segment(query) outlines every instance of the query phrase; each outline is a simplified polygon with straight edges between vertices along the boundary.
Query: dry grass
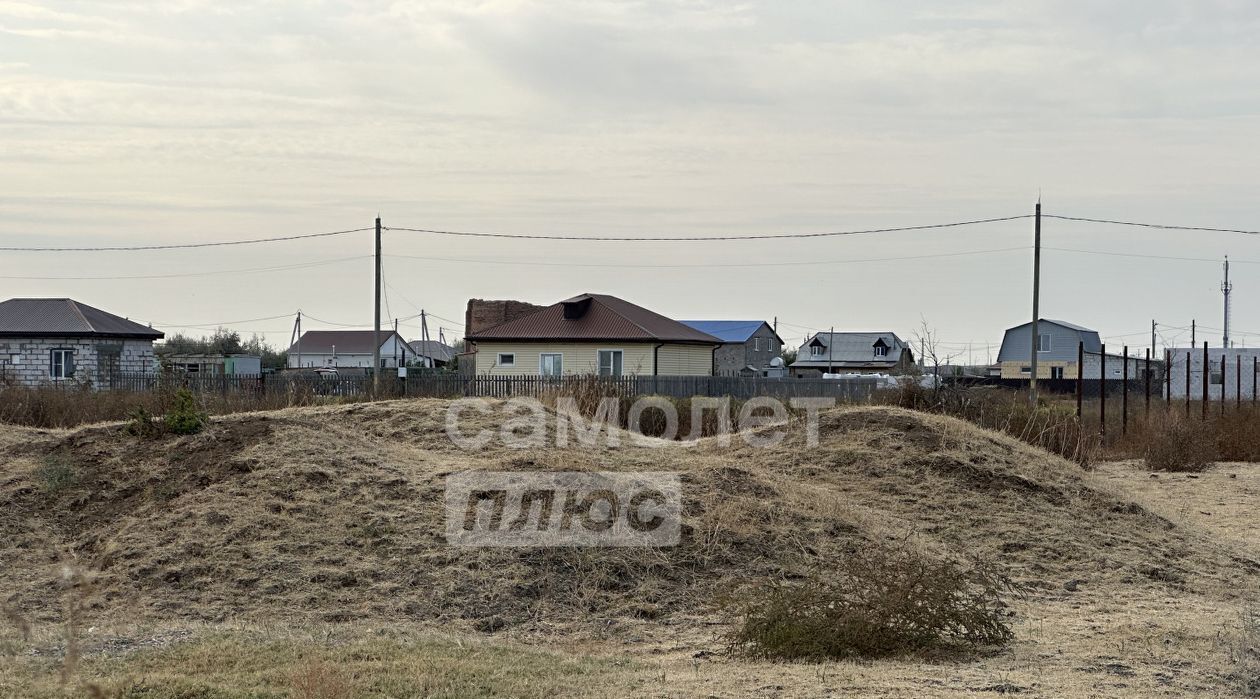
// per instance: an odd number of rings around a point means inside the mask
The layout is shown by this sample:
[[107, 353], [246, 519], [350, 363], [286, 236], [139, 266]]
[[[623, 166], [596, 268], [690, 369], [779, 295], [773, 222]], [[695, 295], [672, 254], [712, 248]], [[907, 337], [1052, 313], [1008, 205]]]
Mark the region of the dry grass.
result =
[[[1034, 695], [1187, 695], [1224, 685], [1232, 671], [1215, 633], [1237, 615], [1259, 580], [1254, 554], [1211, 541], [1198, 529], [1133, 502], [1114, 482], [1016, 440], [954, 419], [891, 408], [840, 409], [823, 414], [818, 447], [809, 448], [799, 428], [773, 450], [707, 440], [691, 445], [510, 449], [494, 444], [481, 451], [458, 450], [444, 435], [445, 400], [416, 400], [295, 409], [214, 419], [202, 434], [136, 439], [120, 425], [10, 437], [1, 430], [0, 588], [6, 607], [32, 625], [36, 638], [22, 642], [11, 629], [0, 645], [12, 651], [0, 669], [0, 693], [39, 695], [64, 641], [50, 640], [67, 618], [55, 594], [63, 560], [75, 555], [95, 580], [81, 610], [85, 639], [77, 676], [118, 683], [140, 673], [194, 689], [136, 696], [190, 696], [221, 681], [234, 689], [204, 696], [292, 696], [297, 675], [314, 676], [314, 686], [349, 684], [352, 697], [410, 667], [411, 676], [457, 664], [462, 674], [447, 679], [470, 696], [620, 696], [631, 685], [646, 696], [847, 694], [897, 696], [948, 695], [1012, 685]], [[710, 657], [724, 628], [713, 602], [736, 584], [796, 576], [863, 543], [910, 532], [923, 552], [990, 559], [1030, 593], [1012, 604], [1015, 644], [1000, 655], [950, 667], [911, 662], [800, 667]], [[673, 470], [682, 473], [686, 499], [683, 543], [670, 549], [450, 549], [441, 541], [443, 475], [467, 469]], [[150, 636], [184, 626], [199, 629], [191, 640], [119, 656], [102, 650], [131, 623]], [[40, 487], [40, 469], [49, 457], [72, 464], [74, 483], [55, 492]], [[312, 624], [347, 630], [356, 640], [339, 645], [292, 636]], [[404, 644], [436, 628], [457, 635], [425, 657]], [[455, 663], [464, 635], [495, 637], [482, 656]], [[546, 642], [563, 651], [537, 659], [514, 642]], [[401, 628], [395, 647], [375, 647], [372, 629]], [[497, 416], [470, 414], [466, 430], [499, 428]], [[428, 694], [403, 685], [390, 695], [442, 696], [440, 680]], [[535, 663], [536, 674], [493, 674]], [[214, 663], [203, 660], [208, 647], [223, 650]], [[623, 668], [623, 653], [644, 665]], [[323, 682], [321, 664], [337, 671]], [[42, 643], [51, 654], [28, 655]]]

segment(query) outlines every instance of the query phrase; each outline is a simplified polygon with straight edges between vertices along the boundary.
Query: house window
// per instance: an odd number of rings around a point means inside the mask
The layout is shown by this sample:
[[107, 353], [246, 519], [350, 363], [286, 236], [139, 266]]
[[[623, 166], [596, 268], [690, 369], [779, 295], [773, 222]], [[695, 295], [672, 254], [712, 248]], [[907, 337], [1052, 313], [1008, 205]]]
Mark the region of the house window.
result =
[[1064, 367], [1060, 366], [1056, 366], [1050, 368], [1051, 379], [1059, 380], [1064, 379]]
[[540, 357], [540, 374], [544, 376], [561, 376], [563, 371], [562, 362], [562, 354], [556, 353], [543, 353], [539, 355]]
[[74, 349], [52, 349], [50, 352], [50, 377], [56, 379], [72, 378], [74, 375]]
[[815, 344], [817, 345], [811, 345], [810, 352], [811, 356], [819, 357], [823, 355], [823, 346]]
[[1021, 366], [1020, 371], [1021, 374], [1031, 375], [1031, 367], [1029, 366]]
[[888, 347], [882, 344], [877, 344], [874, 348], [874, 355], [877, 357], [886, 357], [888, 353]]
[[621, 376], [623, 365], [623, 350], [598, 350], [598, 373], [602, 376]]
[[1047, 353], [1051, 351], [1051, 335], [1043, 333], [1038, 335], [1038, 353]]
[[754, 339], [754, 348], [753, 346], [754, 351], [760, 352], [762, 349], [762, 338], [758, 337]]
[[497, 365], [503, 367], [514, 367], [515, 363], [515, 353], [499, 353], [497, 357]]

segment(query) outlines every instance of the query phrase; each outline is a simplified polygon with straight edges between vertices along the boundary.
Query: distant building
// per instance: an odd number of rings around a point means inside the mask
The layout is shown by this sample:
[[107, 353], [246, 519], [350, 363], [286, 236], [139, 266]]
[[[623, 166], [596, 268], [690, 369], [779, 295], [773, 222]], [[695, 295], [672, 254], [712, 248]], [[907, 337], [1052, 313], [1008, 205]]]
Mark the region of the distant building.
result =
[[[303, 333], [298, 341], [287, 352], [289, 368], [372, 368], [373, 358], [376, 335], [373, 330], [311, 330]], [[415, 360], [416, 353], [397, 332], [382, 330], [380, 334], [381, 343], [380, 350], [381, 368], [397, 368]]]
[[256, 355], [238, 354], [167, 354], [159, 353], [159, 360], [163, 369], [181, 373], [216, 376], [221, 375], [231, 376], [250, 375], [257, 375], [261, 373], [261, 357]]
[[729, 375], [739, 374], [752, 376], [761, 375], [771, 367], [771, 360], [782, 355], [783, 341], [765, 320], [681, 320], [682, 324], [715, 337], [723, 343], [714, 352], [714, 374]]
[[25, 385], [36, 385], [71, 380], [94, 383], [106, 381], [112, 374], [152, 372], [154, 366], [153, 342], [164, 337], [163, 333], [146, 326], [67, 298], [19, 298], [0, 302], [0, 380]]
[[[1260, 364], [1260, 348], [1208, 348], [1208, 390], [1209, 400], [1236, 400], [1241, 392], [1242, 400], [1252, 400], [1255, 395], [1253, 376]], [[1191, 348], [1182, 347], [1169, 349], [1169, 389], [1174, 399], [1184, 399], [1186, 395], [1187, 372], [1190, 380], [1190, 399], [1201, 400], [1203, 396], [1204, 366], [1203, 347]], [[1187, 366], [1187, 354], [1190, 360]]]
[[[1085, 364], [1083, 376], [1086, 380], [1099, 379], [1102, 365], [1101, 353], [1103, 344], [1097, 331], [1068, 322], [1041, 318], [1038, 322], [1038, 380], [1074, 380], [1082, 375], [1078, 367], [1078, 356], [1082, 343], [1085, 351]], [[998, 376], [1003, 379], [1031, 379], [1031, 321], [1006, 330], [996, 365]], [[1106, 358], [1107, 380], [1122, 380], [1124, 373], [1124, 360], [1120, 353], [1109, 352]], [[1128, 360], [1130, 380], [1138, 380], [1144, 376], [1145, 365], [1144, 356], [1140, 359], [1132, 355]]]
[[454, 348], [439, 341], [433, 340], [414, 340], [409, 344], [416, 356], [415, 361], [421, 366], [436, 368], [444, 368], [452, 362], [455, 354]]
[[907, 344], [893, 332], [818, 332], [799, 348], [796, 361], [789, 365], [790, 375], [797, 378], [817, 378], [826, 373], [856, 373], [863, 374], [886, 373], [900, 373], [910, 370], [914, 363], [913, 353]]
[[480, 375], [535, 375], [554, 376], [578, 374], [609, 376], [636, 375], [711, 375], [713, 371], [713, 354], [720, 341], [711, 335], [614, 296], [589, 292], [467, 335], [464, 339], [476, 348], [476, 373]]

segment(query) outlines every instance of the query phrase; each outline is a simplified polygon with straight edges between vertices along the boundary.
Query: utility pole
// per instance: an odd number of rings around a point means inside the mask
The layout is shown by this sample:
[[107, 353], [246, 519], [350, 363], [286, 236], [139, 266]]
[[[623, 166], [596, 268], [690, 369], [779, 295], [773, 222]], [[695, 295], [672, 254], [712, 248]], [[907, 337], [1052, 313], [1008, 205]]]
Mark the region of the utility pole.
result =
[[1221, 287], [1223, 292], [1224, 302], [1223, 349], [1228, 349], [1230, 345], [1231, 298], [1232, 285], [1229, 279], [1229, 262], [1227, 254], [1224, 263], [1224, 280]]
[[426, 368], [433, 368], [433, 362], [429, 345], [430, 336], [427, 324], [427, 318], [426, 311], [422, 308], [421, 315], [421, 334], [422, 346], [425, 347], [426, 356], [422, 359], [422, 365]]
[[1039, 197], [1035, 210], [1035, 224], [1033, 288], [1033, 302], [1031, 330], [1030, 361], [1031, 366], [1029, 390], [1030, 400], [1035, 405], [1037, 401], [1038, 359], [1039, 341], [1039, 296], [1041, 249], [1041, 203]]
[[1156, 356], [1156, 346], [1157, 342], [1156, 339], [1157, 331], [1156, 333], [1157, 323], [1153, 318], [1151, 328], [1151, 355], [1152, 357]]
[[1190, 344], [1192, 348], [1197, 346], [1196, 331], [1196, 320], [1192, 320], [1192, 324], [1191, 331], [1192, 335]]
[[[401, 367], [399, 353], [402, 352], [402, 348], [400, 347], [396, 337], [392, 338], [391, 338], [394, 344], [395, 350], [395, 367], [396, 369]], [[395, 337], [398, 333], [399, 319], [395, 317], [394, 322], [393, 330]]]
[[381, 319], [381, 280], [382, 266], [381, 243], [381, 220], [378, 214], [375, 220], [375, 273], [374, 296], [374, 336], [373, 359], [374, 364], [373, 373], [373, 389], [374, 395], [379, 389], [380, 383], [379, 379], [381, 363], [380, 348], [382, 343], [380, 331]]
[[301, 311], [299, 310], [296, 316], [293, 335], [295, 340], [294, 344], [296, 345], [296, 368], [300, 370], [302, 366], [301, 337]]

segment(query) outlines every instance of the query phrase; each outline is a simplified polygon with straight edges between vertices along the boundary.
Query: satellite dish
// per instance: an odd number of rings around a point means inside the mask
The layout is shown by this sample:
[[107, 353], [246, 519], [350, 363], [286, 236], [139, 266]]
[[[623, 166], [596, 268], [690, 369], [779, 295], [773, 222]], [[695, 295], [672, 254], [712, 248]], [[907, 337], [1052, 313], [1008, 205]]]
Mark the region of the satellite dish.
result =
[[780, 368], [784, 366], [784, 360], [780, 357], [775, 357], [770, 360], [770, 367]]

